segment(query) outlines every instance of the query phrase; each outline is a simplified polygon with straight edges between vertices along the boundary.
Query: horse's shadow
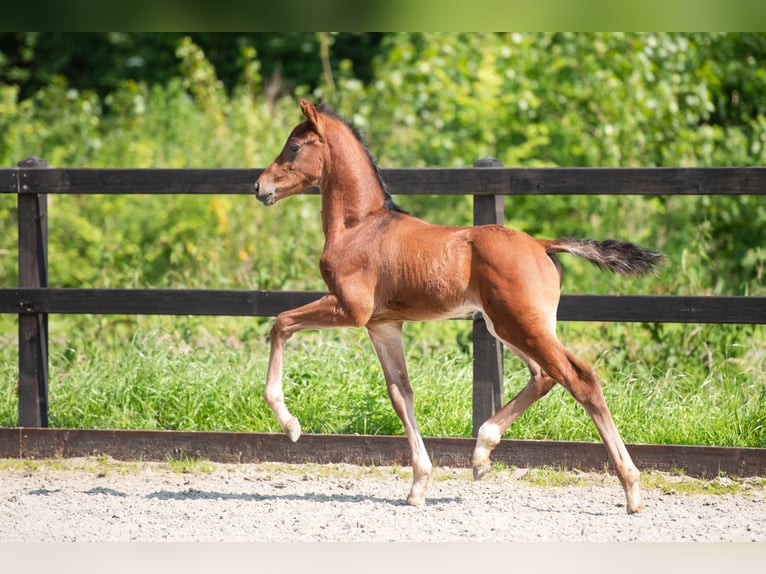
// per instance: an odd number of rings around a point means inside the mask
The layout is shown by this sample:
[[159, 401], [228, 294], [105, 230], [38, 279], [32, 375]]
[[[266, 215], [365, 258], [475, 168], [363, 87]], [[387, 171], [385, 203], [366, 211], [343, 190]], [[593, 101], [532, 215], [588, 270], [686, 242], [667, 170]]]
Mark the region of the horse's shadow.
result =
[[[229, 493], [199, 490], [195, 489], [189, 489], [182, 491], [175, 491], [161, 490], [147, 495], [146, 499], [167, 501], [172, 500], [179, 501], [212, 500], [259, 502], [278, 500], [329, 503], [354, 503], [369, 502], [393, 506], [408, 507], [407, 502], [403, 499], [383, 498], [361, 494], [325, 494], [312, 492], [301, 494], [269, 494], [247, 493]], [[444, 497], [442, 498], [428, 498], [428, 505], [452, 504], [463, 502], [460, 497]]]
[[[199, 490], [192, 488], [181, 491], [160, 490], [146, 495], [145, 498], [149, 500], [172, 501], [209, 501], [213, 500], [255, 502], [260, 502], [277, 500], [331, 503], [352, 503], [371, 502], [377, 504], [402, 507], [410, 507], [404, 499], [386, 498], [361, 494], [326, 494], [310, 492], [301, 494], [289, 494], [231, 493]], [[96, 487], [82, 492], [89, 495], [100, 495], [121, 498], [129, 497], [127, 493], [110, 488], [102, 487]], [[437, 497], [428, 499], [428, 506], [462, 503], [462, 497]], [[29, 495], [40, 496], [47, 496], [61, 492], [61, 489], [51, 490], [44, 488], [29, 491]]]

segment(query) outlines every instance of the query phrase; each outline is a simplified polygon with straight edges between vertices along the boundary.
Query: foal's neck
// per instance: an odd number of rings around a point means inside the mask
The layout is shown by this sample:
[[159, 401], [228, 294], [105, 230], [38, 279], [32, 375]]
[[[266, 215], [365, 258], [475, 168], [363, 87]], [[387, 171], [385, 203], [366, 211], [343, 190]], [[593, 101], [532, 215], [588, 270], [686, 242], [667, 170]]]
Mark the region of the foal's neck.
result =
[[322, 200], [322, 220], [324, 234], [328, 239], [341, 234], [373, 217], [380, 217], [385, 211], [385, 193], [378, 178], [375, 168], [371, 163], [361, 144], [355, 141], [337, 146], [330, 145], [330, 158], [325, 165], [325, 173], [320, 184]]

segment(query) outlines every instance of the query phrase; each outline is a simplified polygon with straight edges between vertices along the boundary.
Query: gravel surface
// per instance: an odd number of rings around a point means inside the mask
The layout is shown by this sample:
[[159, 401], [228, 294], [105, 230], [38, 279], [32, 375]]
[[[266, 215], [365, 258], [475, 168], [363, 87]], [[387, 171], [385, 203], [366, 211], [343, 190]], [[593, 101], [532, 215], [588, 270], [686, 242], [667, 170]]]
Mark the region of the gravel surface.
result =
[[11, 463], [0, 467], [0, 541], [248, 541], [252, 542], [343, 541], [706, 541], [766, 542], [766, 487], [763, 480], [743, 482], [744, 490], [736, 494], [684, 494], [672, 488], [644, 488], [646, 508], [640, 515], [626, 515], [623, 494], [616, 477], [601, 474], [559, 473], [574, 486], [540, 486], [527, 480], [534, 473], [521, 469], [492, 471], [483, 481], [473, 482], [469, 469], [436, 469], [427, 507], [413, 508], [404, 503], [411, 477], [409, 468], [364, 468], [345, 465], [207, 464], [201, 467], [193, 463], [186, 471], [166, 464], [82, 460], [80, 465], [68, 459], [63, 465]]

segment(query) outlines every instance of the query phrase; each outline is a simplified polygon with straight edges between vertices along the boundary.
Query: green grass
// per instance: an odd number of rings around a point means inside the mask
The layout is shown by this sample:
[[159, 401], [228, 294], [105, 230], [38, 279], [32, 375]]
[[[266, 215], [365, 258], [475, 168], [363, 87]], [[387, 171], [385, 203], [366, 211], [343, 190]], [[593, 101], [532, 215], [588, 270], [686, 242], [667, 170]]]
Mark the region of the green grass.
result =
[[206, 459], [196, 458], [191, 458], [184, 455], [179, 458], [167, 461], [165, 465], [171, 472], [178, 474], [210, 474], [216, 471], [217, 467], [214, 463]]
[[[55, 317], [51, 318], [49, 413], [51, 426], [61, 428], [158, 429], [279, 432], [278, 425], [262, 399], [267, 362], [269, 320], [251, 318], [93, 317]], [[614, 419], [626, 442], [765, 447], [766, 443], [766, 348], [763, 326], [755, 329], [688, 326], [653, 335], [645, 326], [561, 324], [561, 336], [576, 354], [597, 367]], [[287, 403], [307, 433], [402, 434], [402, 426], [390, 405], [380, 368], [364, 329], [297, 333], [286, 345], [284, 385]], [[424, 436], [466, 437], [471, 435], [472, 371], [469, 322], [446, 321], [405, 326], [405, 335], [410, 373], [416, 395], [416, 411]], [[518, 419], [505, 435], [510, 438], [588, 441], [600, 440], [590, 419], [564, 390], [558, 387]], [[0, 426], [15, 426], [17, 421], [15, 321], [5, 317], [0, 367]], [[511, 397], [526, 383], [527, 373], [521, 362], [506, 353], [505, 370], [506, 399]]]

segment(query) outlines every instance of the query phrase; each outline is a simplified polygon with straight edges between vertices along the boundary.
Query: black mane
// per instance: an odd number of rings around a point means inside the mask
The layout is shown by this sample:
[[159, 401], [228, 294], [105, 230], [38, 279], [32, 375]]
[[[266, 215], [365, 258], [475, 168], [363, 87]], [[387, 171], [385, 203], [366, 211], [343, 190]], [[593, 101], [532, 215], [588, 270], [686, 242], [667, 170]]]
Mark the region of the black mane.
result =
[[322, 103], [315, 107], [319, 112], [330, 116], [344, 124], [352, 133], [361, 144], [374, 170], [377, 179], [384, 193], [384, 207], [390, 211], [398, 212], [408, 214], [409, 212], [402, 208], [394, 202], [380, 171], [376, 161], [369, 149], [367, 145], [366, 139], [359, 129], [353, 125], [350, 121], [335, 113], [328, 104]]

